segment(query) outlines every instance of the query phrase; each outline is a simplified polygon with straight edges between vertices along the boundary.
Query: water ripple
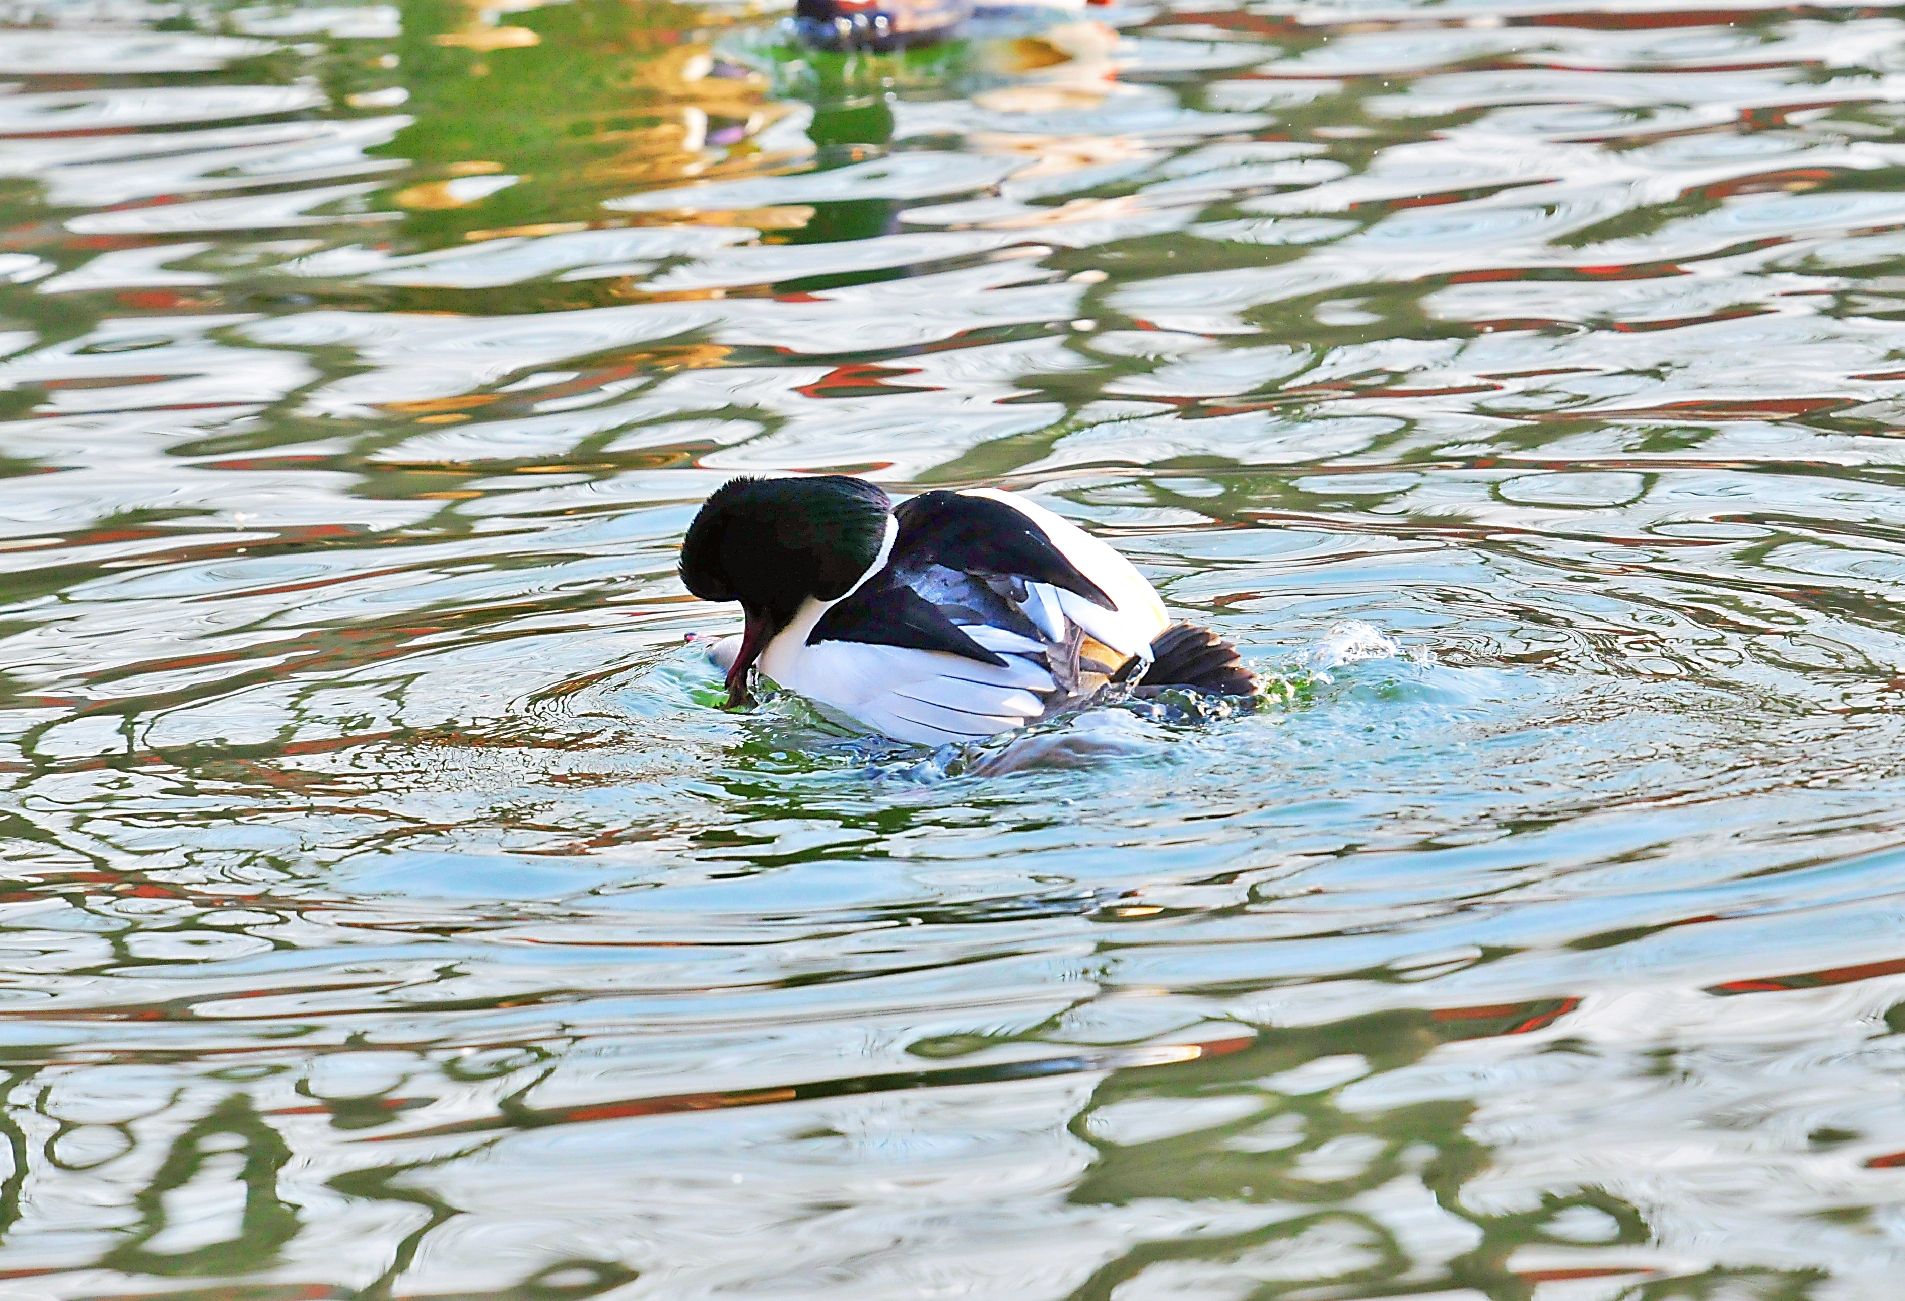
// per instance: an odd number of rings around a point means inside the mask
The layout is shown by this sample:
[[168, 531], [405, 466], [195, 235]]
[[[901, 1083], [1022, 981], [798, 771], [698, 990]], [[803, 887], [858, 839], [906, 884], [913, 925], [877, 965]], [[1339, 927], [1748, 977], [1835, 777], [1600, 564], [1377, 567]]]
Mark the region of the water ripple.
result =
[[[1894, 1104], [1905, 754], [1905, 520], [1900, 510], [1898, 15], [1885, 7], [1353, 3], [1129, 6], [912, 59], [806, 59], [746, 6], [629, 2], [167, 6], [1, 5], [0, 508], [0, 1091], [0, 1273], [23, 1295], [703, 1296], [1890, 1295], [1904, 1252], [1892, 1211], [1905, 1116]], [[1004, 743], [936, 754], [843, 734], [788, 697], [730, 715], [702, 645], [732, 620], [681, 592], [673, 548], [701, 498], [731, 472], [862, 472], [898, 491], [986, 483], [1021, 489], [1119, 543], [1181, 611], [1233, 637], [1273, 687], [1250, 711], [1168, 700], [1101, 706]]]

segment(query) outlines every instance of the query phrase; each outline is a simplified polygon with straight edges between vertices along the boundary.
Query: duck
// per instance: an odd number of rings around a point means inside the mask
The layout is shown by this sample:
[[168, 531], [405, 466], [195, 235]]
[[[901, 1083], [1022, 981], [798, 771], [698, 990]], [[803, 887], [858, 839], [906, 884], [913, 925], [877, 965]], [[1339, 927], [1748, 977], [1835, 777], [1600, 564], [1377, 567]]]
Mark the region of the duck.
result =
[[1198, 625], [1172, 621], [1152, 584], [1112, 546], [1029, 498], [990, 488], [926, 491], [896, 504], [876, 483], [848, 475], [734, 477], [706, 498], [680, 545], [679, 577], [693, 597], [742, 607], [744, 631], [716, 646], [731, 710], [751, 704], [754, 673], [803, 698], [835, 722], [902, 742], [935, 746], [982, 741], [1027, 726], [1115, 691], [1181, 690], [1242, 700], [1256, 697], [1258, 680], [1231, 644]]
[[886, 53], [929, 46], [987, 29], [1006, 29], [1029, 22], [1044, 22], [1094, 6], [1109, 4], [1109, 0], [797, 0], [791, 24], [795, 36], [811, 47], [822, 50]]

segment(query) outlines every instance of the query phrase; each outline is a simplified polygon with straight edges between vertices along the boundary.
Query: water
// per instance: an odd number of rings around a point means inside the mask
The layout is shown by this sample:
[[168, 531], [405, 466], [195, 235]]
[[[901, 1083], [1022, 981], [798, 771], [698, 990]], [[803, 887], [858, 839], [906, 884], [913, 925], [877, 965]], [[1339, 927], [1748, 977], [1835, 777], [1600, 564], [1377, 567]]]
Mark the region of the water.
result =
[[[1869, 1298], [1893, 1295], [1904, 1258], [1905, 552], [1899, 324], [1905, 275], [1905, 14], [1895, 5], [1185, 0], [1104, 10], [1106, 23], [872, 67], [790, 64], [761, 14], [639, 0], [240, 5], [26, 0], [0, 35], [0, 835], [0, 1274], [8, 1297], [703, 1297]], [[896, 492], [984, 482], [1031, 491], [1127, 550], [1168, 596], [1289, 684], [1270, 708], [1198, 727], [1156, 712], [1099, 710], [1009, 753], [935, 757], [828, 734], [791, 702], [729, 716], [689, 635], [733, 627], [673, 580], [674, 546], [702, 495], [737, 470], [868, 473]]]

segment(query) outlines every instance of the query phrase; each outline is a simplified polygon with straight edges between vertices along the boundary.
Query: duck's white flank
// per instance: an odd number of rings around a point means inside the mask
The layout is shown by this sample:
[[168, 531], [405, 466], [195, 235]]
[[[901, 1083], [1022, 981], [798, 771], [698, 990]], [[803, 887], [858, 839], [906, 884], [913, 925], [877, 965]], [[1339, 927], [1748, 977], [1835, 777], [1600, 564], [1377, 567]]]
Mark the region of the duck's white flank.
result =
[[[940, 651], [835, 640], [807, 644], [815, 626], [834, 603], [808, 599], [788, 627], [768, 643], [758, 663], [768, 678], [824, 708], [896, 739], [926, 744], [977, 740], [1033, 722], [1051, 709], [1050, 695], [1060, 689], [1046, 656], [1069, 640], [1074, 628], [1123, 655], [1149, 657], [1150, 644], [1169, 624], [1163, 604], [1148, 581], [1115, 549], [1038, 504], [996, 490], [978, 489], [962, 495], [987, 497], [1018, 511], [1117, 606], [1113, 611], [1049, 584], [1025, 583], [1025, 599], [1012, 602], [1046, 640], [983, 624], [960, 624], [967, 635], [1005, 660], [1003, 667]], [[854, 590], [885, 566], [897, 535], [897, 525], [891, 524], [881, 555]]]

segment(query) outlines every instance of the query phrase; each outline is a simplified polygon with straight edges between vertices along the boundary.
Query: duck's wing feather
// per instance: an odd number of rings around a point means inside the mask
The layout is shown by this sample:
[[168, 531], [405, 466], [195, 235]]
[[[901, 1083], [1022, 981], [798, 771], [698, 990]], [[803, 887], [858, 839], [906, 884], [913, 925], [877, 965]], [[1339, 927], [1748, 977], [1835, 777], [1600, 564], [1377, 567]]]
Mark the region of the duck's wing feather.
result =
[[1022, 502], [999, 495], [938, 490], [912, 497], [894, 510], [900, 527], [891, 562], [900, 568], [936, 565], [958, 572], [996, 578], [1015, 578], [1060, 589], [1109, 611], [1117, 606], [1103, 588], [1073, 562], [1039, 521], [1022, 509]]
[[1151, 642], [1167, 625], [1162, 605], [1147, 581], [1115, 550], [1050, 512], [1020, 498], [984, 491], [923, 493], [897, 507], [898, 532], [887, 565], [816, 622], [781, 684], [900, 739], [933, 744], [979, 739], [1035, 720], [1057, 706], [1149, 662]]
[[1049, 572], [1018, 571], [1014, 576], [1025, 581], [1028, 599], [1020, 603], [1027, 616], [1041, 622], [1063, 620], [1120, 655], [1149, 657], [1150, 642], [1170, 624], [1164, 606], [1150, 582], [1115, 548], [1030, 499], [989, 489], [977, 489], [952, 495], [965, 502], [980, 502], [1013, 514], [1073, 571], [1083, 576], [1103, 599], [1091, 599], [1077, 587], [1054, 581]]
[[880, 579], [889, 577], [885, 570], [873, 582], [826, 611], [807, 638], [809, 646], [831, 641], [880, 645], [946, 653], [1000, 666], [1005, 662], [961, 628], [941, 608], [906, 585]]

